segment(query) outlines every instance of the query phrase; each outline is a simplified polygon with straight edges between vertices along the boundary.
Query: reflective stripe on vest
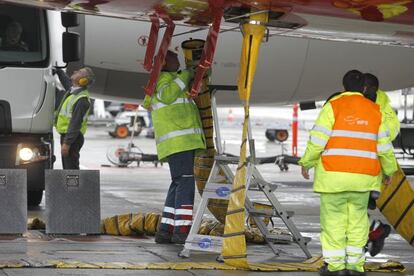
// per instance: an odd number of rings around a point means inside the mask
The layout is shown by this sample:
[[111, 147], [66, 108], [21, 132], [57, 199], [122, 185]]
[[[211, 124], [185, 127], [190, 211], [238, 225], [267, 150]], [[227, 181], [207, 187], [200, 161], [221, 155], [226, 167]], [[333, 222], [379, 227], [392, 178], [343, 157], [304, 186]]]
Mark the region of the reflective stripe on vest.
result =
[[190, 129], [185, 129], [173, 131], [166, 134], [160, 137], [156, 140], [157, 145], [158, 144], [169, 139], [174, 137], [192, 134], [202, 134], [203, 132], [204, 131], [200, 128], [188, 128]]
[[179, 86], [182, 91], [186, 88], [186, 84], [179, 78], [178, 77], [174, 79], [174, 82]]
[[385, 138], [390, 136], [390, 135], [389, 131], [381, 131], [383, 132], [379, 132], [378, 135], [378, 139], [380, 139]]
[[[184, 90], [186, 87], [186, 85], [180, 78], [176, 77], [173, 81], [180, 87], [181, 91], [185, 91]], [[158, 100], [162, 100], [161, 99], [165, 90], [168, 86], [168, 84], [166, 84], [164, 85], [158, 89], [157, 94], [157, 96]]]
[[331, 148], [333, 149], [328, 149], [323, 152], [322, 155], [325, 156], [333, 155], [340, 156], [349, 156], [360, 157], [364, 158], [377, 159], [377, 155], [376, 152], [365, 151], [361, 150], [345, 149]]
[[312, 130], [320, 132], [326, 134], [328, 136], [330, 136], [332, 132], [332, 131], [322, 126], [318, 125], [314, 125], [314, 128], [313, 126]]
[[191, 99], [185, 98], [178, 98], [177, 100], [170, 104], [165, 104], [161, 102], [156, 102], [158, 103], [152, 104], [152, 106], [153, 110], [157, 110], [164, 107], [173, 105], [178, 104], [193, 104], [193, 101]]
[[[62, 108], [59, 113], [64, 116], [70, 118], [72, 117], [74, 103], [75, 104], [79, 99], [84, 98], [88, 98], [88, 102], [89, 101], [89, 97], [87, 93], [82, 92], [76, 95], [71, 95], [68, 97], [67, 97], [65, 101], [67, 101], [69, 98], [69, 102], [65, 105], [65, 103], [63, 104], [66, 108]], [[88, 114], [85, 114], [84, 118], [87, 117]]]
[[388, 144], [378, 144], [377, 147], [377, 152], [383, 152], [388, 151], [388, 150], [393, 148], [392, 144], [390, 143], [386, 143]]
[[330, 102], [335, 118], [335, 120], [330, 137], [324, 151], [321, 156], [323, 166], [326, 171], [356, 173], [376, 176], [380, 174], [381, 169], [377, 154], [377, 150], [383, 146], [377, 148], [377, 142], [379, 129], [381, 122], [381, 114], [378, 106], [361, 95], [343, 96]]
[[377, 135], [372, 133], [362, 132], [358, 131], [340, 130], [333, 130], [331, 136], [334, 137], [343, 137], [356, 138], [367, 139], [375, 141], [377, 141]]
[[323, 139], [316, 136], [311, 135], [310, 137], [310, 141], [314, 143], [323, 147], [325, 147], [328, 141]]

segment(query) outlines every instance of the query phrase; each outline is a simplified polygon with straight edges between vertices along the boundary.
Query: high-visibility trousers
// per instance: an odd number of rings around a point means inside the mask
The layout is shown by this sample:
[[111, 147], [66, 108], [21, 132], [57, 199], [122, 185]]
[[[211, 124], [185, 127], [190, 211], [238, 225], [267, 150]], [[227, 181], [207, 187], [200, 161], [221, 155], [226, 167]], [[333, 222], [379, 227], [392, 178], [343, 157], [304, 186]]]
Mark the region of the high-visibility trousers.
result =
[[328, 263], [328, 270], [332, 271], [336, 271], [344, 269], [349, 269], [362, 272], [364, 270], [365, 256], [364, 247], [367, 242], [369, 231], [369, 223], [367, 210], [369, 197], [370, 192], [343, 192], [339, 193], [320, 193], [320, 209], [321, 241], [323, 256], [326, 263]]

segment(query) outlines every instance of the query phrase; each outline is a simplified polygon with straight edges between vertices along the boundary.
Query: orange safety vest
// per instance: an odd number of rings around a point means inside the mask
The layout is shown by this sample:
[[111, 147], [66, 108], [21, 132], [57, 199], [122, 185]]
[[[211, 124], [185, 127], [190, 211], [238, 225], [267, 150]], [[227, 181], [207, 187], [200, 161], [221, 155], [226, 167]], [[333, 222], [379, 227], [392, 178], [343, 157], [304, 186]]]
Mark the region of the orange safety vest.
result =
[[367, 99], [361, 95], [353, 95], [349, 96], [344, 96], [330, 102], [332, 106], [335, 120], [329, 140], [321, 157], [323, 165], [326, 171], [330, 171], [356, 173], [376, 176], [380, 174], [381, 168], [377, 155], [377, 141], [379, 129], [381, 122], [381, 114], [379, 106]]

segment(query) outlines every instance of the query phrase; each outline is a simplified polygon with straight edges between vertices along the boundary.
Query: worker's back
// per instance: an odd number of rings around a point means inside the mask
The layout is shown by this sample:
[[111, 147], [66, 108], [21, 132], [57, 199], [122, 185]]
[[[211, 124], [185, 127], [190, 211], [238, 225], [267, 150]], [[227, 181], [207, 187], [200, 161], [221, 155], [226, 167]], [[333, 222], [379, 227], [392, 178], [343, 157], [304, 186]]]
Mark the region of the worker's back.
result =
[[314, 135], [312, 132], [318, 132], [318, 126], [325, 128], [327, 142], [319, 149], [323, 151], [320, 158], [317, 162], [316, 167], [314, 187], [315, 192], [322, 192], [329, 193], [349, 191], [362, 191], [379, 190], [382, 177], [381, 174], [381, 166], [377, 154], [377, 141], [379, 137], [381, 122], [381, 114], [379, 106], [367, 99], [361, 93], [345, 92], [329, 102], [324, 108], [315, 124], [315, 128], [311, 131], [311, 136]]
[[196, 106], [186, 93], [188, 89], [188, 81], [189, 77], [184, 70], [181, 74], [174, 72], [161, 72], [157, 84], [156, 94], [152, 97], [151, 104], [153, 109], [152, 116], [157, 146], [158, 158], [162, 160], [175, 153], [191, 150], [200, 149], [205, 149], [205, 143], [199, 113]]

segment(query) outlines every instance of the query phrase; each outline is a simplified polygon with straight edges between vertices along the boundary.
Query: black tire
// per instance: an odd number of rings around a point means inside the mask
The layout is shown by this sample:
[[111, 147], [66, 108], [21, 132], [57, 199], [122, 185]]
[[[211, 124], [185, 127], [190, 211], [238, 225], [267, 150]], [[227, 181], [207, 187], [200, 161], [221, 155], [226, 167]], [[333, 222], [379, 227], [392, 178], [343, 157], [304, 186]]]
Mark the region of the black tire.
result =
[[41, 203], [43, 195], [43, 191], [28, 191], [27, 196], [27, 200], [28, 206], [37, 206]]
[[266, 129], [265, 135], [266, 137], [269, 141], [274, 142], [276, 139], [276, 130], [272, 129]]
[[[145, 126], [145, 122], [143, 118], [142, 117], [138, 117], [136, 123], [136, 127], [134, 133], [134, 137], [136, 137], [140, 135], [142, 131], [144, 126]], [[133, 134], [132, 133], [131, 130], [129, 135]]]

